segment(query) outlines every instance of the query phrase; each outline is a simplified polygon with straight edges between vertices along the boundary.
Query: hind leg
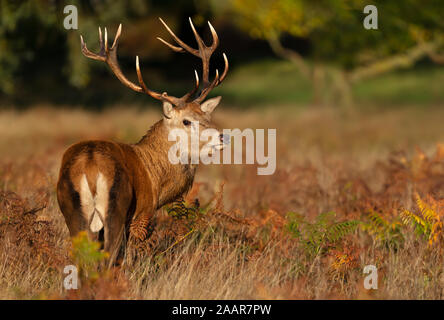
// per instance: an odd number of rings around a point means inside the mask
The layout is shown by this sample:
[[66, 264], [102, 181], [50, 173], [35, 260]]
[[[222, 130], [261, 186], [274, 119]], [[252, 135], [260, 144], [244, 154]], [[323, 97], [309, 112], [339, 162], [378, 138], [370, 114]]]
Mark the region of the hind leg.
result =
[[[126, 184], [127, 192], [114, 192], [111, 189], [108, 211], [106, 217], [104, 235], [104, 250], [110, 254], [108, 262], [108, 267], [110, 267], [116, 263], [116, 261], [123, 257], [123, 254], [126, 248], [126, 229], [127, 215], [131, 205], [132, 195], [130, 184]], [[120, 182], [124, 185], [123, 181]], [[122, 184], [120, 188], [123, 188]]]
[[57, 197], [60, 209], [65, 219], [66, 224], [69, 230], [71, 238], [75, 236], [81, 231], [87, 231], [87, 222], [83, 215], [81, 208], [79, 192], [75, 191], [72, 184], [70, 180], [66, 179], [61, 179], [57, 186]]
[[65, 220], [69, 230], [71, 238], [76, 236], [82, 231], [87, 231], [87, 222], [82, 215], [82, 213], [80, 210], [76, 211], [72, 212], [74, 213], [69, 215], [65, 215]]
[[125, 219], [112, 219], [107, 225], [104, 234], [105, 245], [104, 246], [104, 250], [109, 253], [108, 267], [112, 267], [121, 256], [122, 252], [125, 248], [126, 244], [125, 237]]

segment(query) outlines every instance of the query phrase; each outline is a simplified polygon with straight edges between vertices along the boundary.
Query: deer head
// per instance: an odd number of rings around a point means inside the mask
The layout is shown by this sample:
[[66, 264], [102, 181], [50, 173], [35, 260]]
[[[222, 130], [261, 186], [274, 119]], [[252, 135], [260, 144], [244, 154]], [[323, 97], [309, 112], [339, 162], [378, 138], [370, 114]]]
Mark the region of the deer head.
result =
[[[181, 97], [175, 97], [170, 95], [166, 92], [160, 93], [149, 89], [145, 83], [141, 74], [138, 55], [136, 58], [136, 69], [139, 85], [128, 80], [121, 70], [117, 60], [117, 48], [122, 29], [122, 25], [120, 25], [111, 48], [108, 47], [107, 30], [105, 27], [105, 36], [103, 41], [101, 28], [99, 28], [99, 36], [100, 50], [98, 54], [92, 53], [87, 47], [81, 35], [81, 41], [82, 53], [89, 58], [105, 62], [110, 68], [115, 75], [124, 85], [137, 92], [144, 93], [154, 98], [163, 102], [163, 124], [169, 131], [173, 129], [181, 129], [186, 131], [191, 136], [196, 130], [196, 124], [202, 129], [213, 129], [218, 142], [212, 146], [216, 149], [220, 149], [224, 146], [226, 139], [216, 127], [211, 120], [211, 114], [220, 102], [221, 97], [216, 97], [211, 99], [205, 100], [209, 93], [225, 79], [229, 68], [227, 56], [223, 53], [225, 65], [223, 73], [219, 77], [219, 72], [216, 68], [215, 77], [211, 82], [209, 79], [209, 69], [210, 59], [219, 44], [219, 39], [215, 30], [209, 21], [208, 23], [213, 39], [211, 46], [206, 46], [204, 42], [197, 32], [190, 17], [190, 25], [198, 45], [198, 49], [192, 48], [179, 39], [163, 20], [159, 18], [161, 22], [174, 39], [178, 46], [173, 45], [159, 37], [156, 38], [176, 52], [188, 52], [202, 60], [202, 88], [198, 94], [200, 85], [199, 76], [195, 69], [195, 84], [193, 89]], [[200, 141], [200, 149], [207, 143], [203, 141]]]

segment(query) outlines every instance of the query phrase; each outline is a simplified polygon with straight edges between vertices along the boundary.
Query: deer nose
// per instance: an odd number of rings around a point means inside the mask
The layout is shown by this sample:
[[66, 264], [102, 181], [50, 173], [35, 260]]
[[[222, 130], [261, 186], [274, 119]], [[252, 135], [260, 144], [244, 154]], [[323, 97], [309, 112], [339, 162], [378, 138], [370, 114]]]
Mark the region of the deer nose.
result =
[[224, 144], [229, 144], [230, 142], [230, 136], [227, 134], [220, 134], [219, 139], [220, 137], [220, 141]]

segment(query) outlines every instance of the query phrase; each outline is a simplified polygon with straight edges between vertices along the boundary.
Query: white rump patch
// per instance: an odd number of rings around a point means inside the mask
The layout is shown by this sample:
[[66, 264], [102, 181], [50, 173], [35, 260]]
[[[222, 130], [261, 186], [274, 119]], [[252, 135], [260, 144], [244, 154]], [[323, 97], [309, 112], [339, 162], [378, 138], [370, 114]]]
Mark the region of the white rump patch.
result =
[[108, 206], [108, 192], [107, 183], [105, 177], [99, 172], [97, 177], [96, 186], [96, 194], [92, 195], [91, 191], [88, 184], [87, 179], [85, 174], [82, 175], [80, 182], [80, 200], [83, 213], [92, 232], [96, 232], [100, 231], [103, 227], [103, 223], [105, 219]]

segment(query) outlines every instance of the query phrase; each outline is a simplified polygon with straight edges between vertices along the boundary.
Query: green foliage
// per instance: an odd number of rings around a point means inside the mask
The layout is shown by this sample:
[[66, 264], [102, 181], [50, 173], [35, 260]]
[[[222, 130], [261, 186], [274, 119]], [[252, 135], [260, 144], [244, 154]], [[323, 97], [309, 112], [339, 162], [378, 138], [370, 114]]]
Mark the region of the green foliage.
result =
[[[63, 21], [66, 16], [63, 12], [64, 6], [68, 4], [61, 1], [31, 0], [0, 0], [0, 91], [9, 95], [16, 93], [21, 86], [21, 75], [32, 69], [42, 77], [47, 73], [53, 73], [51, 77], [61, 76], [74, 87], [81, 88], [86, 86], [89, 82], [89, 67], [91, 63], [81, 55], [80, 49], [79, 34], [83, 33], [87, 42], [93, 50], [97, 48], [98, 40], [97, 26], [107, 27], [113, 36], [114, 27], [123, 22], [148, 14], [149, 1], [141, 0], [110, 0], [98, 1], [88, 0], [84, 1], [76, 0], [70, 1], [69, 5], [74, 5], [78, 8], [79, 30], [64, 30]], [[42, 65], [43, 72], [38, 68]], [[44, 65], [50, 61], [50, 66]]]
[[78, 269], [80, 277], [82, 278], [86, 277], [90, 279], [95, 279], [99, 277], [99, 273], [98, 271], [100, 266], [106, 259], [109, 255], [108, 253], [103, 251], [100, 249], [101, 245], [99, 242], [91, 241], [88, 236], [87, 232], [81, 232], [77, 236], [72, 239], [71, 258]]
[[165, 206], [165, 208], [169, 216], [170, 216], [177, 220], [183, 220], [188, 230], [193, 231], [195, 227], [198, 220], [204, 212], [200, 206], [198, 202], [193, 203], [189, 205], [185, 200], [181, 199], [170, 204]]
[[[435, 0], [424, 3], [413, 0], [400, 2], [377, 0], [370, 1], [357, 0], [321, 1], [301, 0], [231, 0], [231, 10], [239, 27], [248, 32], [250, 36], [267, 40], [276, 55], [295, 64], [301, 73], [311, 81], [313, 92], [313, 103], [318, 104], [334, 104], [348, 108], [353, 105], [352, 84], [383, 74], [396, 69], [409, 68], [422, 58], [435, 55], [439, 57], [440, 50], [444, 50], [444, 26], [439, 12], [440, 4]], [[377, 7], [378, 30], [368, 30], [362, 25], [366, 16], [362, 10], [368, 5], [373, 5]], [[283, 44], [288, 35], [308, 42], [308, 52], [300, 52], [292, 49], [291, 45]]]
[[393, 246], [397, 247], [403, 242], [404, 238], [401, 231], [402, 227], [402, 223], [396, 218], [391, 221], [383, 217], [383, 215], [378, 213], [372, 210], [369, 215], [369, 220], [361, 224], [361, 229], [371, 235], [376, 241], [381, 243], [385, 245]]
[[195, 204], [189, 205], [183, 200], [179, 200], [179, 201], [174, 202], [171, 204], [166, 206], [166, 210], [168, 214], [172, 217], [176, 219], [181, 219], [196, 220], [198, 217], [200, 213], [199, 212], [199, 204], [193, 203]]
[[339, 222], [335, 221], [336, 214], [333, 212], [327, 212], [317, 216], [314, 222], [308, 222], [303, 215], [295, 213], [289, 213], [287, 216], [289, 222], [286, 226], [287, 231], [302, 245], [309, 258], [312, 258], [321, 253], [325, 253], [336, 246], [348, 235], [354, 232], [360, 222], [355, 220], [351, 220]]
[[[418, 42], [444, 37], [444, 26], [442, 22], [441, 5], [438, 0], [424, 2], [412, 0], [406, 1], [388, 1], [378, 0], [368, 1], [358, 0], [322, 1], [298, 0], [231, 0], [232, 10], [237, 18], [237, 24], [243, 29], [249, 32], [251, 36], [265, 39], [280, 36], [285, 34], [310, 40], [312, 48], [310, 54], [311, 58], [329, 63], [335, 63], [346, 69], [352, 69], [364, 63], [368, 63], [406, 50]], [[378, 20], [379, 30], [366, 30], [363, 26], [364, 15], [363, 8], [370, 3], [378, 8]]]
[[418, 214], [405, 209], [401, 211], [400, 216], [395, 218], [390, 221], [381, 214], [374, 211], [370, 212], [368, 221], [362, 224], [362, 230], [368, 232], [377, 241], [392, 246], [398, 247], [404, 240], [404, 236], [402, 230], [404, 226], [412, 226], [416, 235], [421, 238], [427, 240], [429, 246], [431, 246], [439, 241], [443, 233], [443, 225], [439, 211], [440, 209], [440, 203], [430, 198], [430, 204], [423, 201], [418, 194], [415, 194]]
[[[49, 27], [54, 27], [56, 20], [54, 16], [53, 10], [48, 10], [49, 8], [43, 3], [47, 1], [23, 1], [1, 0], [0, 3], [0, 90], [8, 94], [13, 92], [15, 89], [14, 79], [22, 64], [31, 61], [35, 58], [35, 53], [34, 49], [38, 50], [38, 43], [34, 37], [37, 29], [32, 28], [37, 25], [42, 32], [40, 43], [43, 42], [48, 35], [47, 31]], [[29, 47], [33, 45], [37, 46], [35, 48]]]
[[426, 238], [430, 247], [439, 240], [443, 233], [443, 224], [439, 212], [438, 203], [430, 199], [432, 205], [427, 204], [422, 200], [418, 194], [416, 194], [416, 203], [419, 213], [418, 215], [413, 212], [408, 210], [403, 210], [401, 213], [401, 218], [404, 224], [413, 226], [416, 234], [421, 237]]

